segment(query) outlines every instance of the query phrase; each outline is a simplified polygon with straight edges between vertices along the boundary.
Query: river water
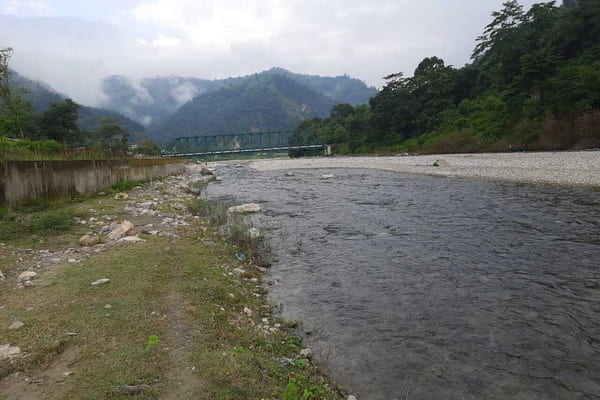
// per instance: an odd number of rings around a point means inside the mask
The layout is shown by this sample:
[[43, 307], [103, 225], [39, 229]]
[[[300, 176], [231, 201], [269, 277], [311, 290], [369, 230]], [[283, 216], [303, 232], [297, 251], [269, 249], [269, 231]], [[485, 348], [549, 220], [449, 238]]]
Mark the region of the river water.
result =
[[[264, 213], [254, 218], [255, 225], [267, 230], [274, 248], [275, 261], [267, 278], [270, 301], [278, 306], [284, 318], [300, 321], [307, 343], [336, 381], [363, 400], [396, 399], [600, 399], [600, 192], [596, 190], [495, 183], [401, 174], [369, 170], [297, 170], [292, 178], [281, 172], [259, 172], [226, 163], [217, 169], [224, 182], [209, 186], [208, 196], [260, 203]], [[321, 174], [335, 174], [333, 179], [321, 179]]]

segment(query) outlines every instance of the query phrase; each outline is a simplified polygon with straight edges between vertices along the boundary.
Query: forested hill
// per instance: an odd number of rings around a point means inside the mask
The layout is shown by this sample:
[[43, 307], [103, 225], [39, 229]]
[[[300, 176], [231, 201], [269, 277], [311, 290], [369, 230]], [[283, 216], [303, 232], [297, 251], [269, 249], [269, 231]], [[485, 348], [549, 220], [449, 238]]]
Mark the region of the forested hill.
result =
[[294, 137], [295, 142], [302, 142], [309, 136], [318, 136], [321, 140], [335, 145], [340, 152], [407, 151], [432, 152], [463, 152], [517, 150], [545, 150], [600, 147], [600, 0], [569, 0], [559, 6], [554, 2], [537, 4], [526, 10], [515, 0], [504, 3], [503, 9], [493, 13], [490, 24], [485, 27], [474, 50], [471, 63], [462, 68], [447, 65], [439, 57], [428, 57], [419, 64], [410, 78], [399, 72], [388, 76], [386, 86], [364, 106], [337, 105], [328, 118], [305, 120], [299, 127]]
[[334, 103], [332, 99], [297, 82], [281, 74], [260, 74], [249, 79], [245, 79], [229, 86], [197, 97], [184, 105], [173, 115], [149, 130], [152, 138], [159, 142], [165, 143], [174, 137], [221, 134], [254, 131], [281, 130], [293, 128], [298, 122], [308, 117], [325, 117]]
[[196, 97], [222, 89], [236, 86], [248, 81], [274, 76], [283, 76], [294, 81], [327, 97], [334, 103], [362, 104], [368, 102], [369, 98], [376, 93], [376, 89], [368, 86], [362, 81], [345, 76], [327, 77], [297, 74], [281, 68], [273, 68], [257, 74], [231, 78], [212, 80], [193, 78], [187, 78], [175, 76], [152, 78], [135, 81], [116, 75], [106, 77], [102, 82], [103, 92], [107, 97], [104, 107], [118, 111], [146, 125], [158, 124], [176, 112], [179, 107]]
[[[34, 112], [41, 113], [48, 110], [53, 103], [61, 103], [68, 97], [58, 92], [49, 85], [40, 81], [36, 81], [26, 78], [15, 71], [11, 69], [10, 78], [10, 83], [11, 87], [24, 90], [24, 99], [30, 103]], [[134, 142], [142, 140], [145, 136], [145, 130], [142, 125], [119, 113], [111, 110], [100, 108], [85, 106], [80, 106], [78, 112], [78, 124], [81, 129], [89, 131], [96, 130], [100, 125], [102, 118], [109, 118], [117, 121], [121, 126], [128, 131], [130, 135], [130, 139]]]

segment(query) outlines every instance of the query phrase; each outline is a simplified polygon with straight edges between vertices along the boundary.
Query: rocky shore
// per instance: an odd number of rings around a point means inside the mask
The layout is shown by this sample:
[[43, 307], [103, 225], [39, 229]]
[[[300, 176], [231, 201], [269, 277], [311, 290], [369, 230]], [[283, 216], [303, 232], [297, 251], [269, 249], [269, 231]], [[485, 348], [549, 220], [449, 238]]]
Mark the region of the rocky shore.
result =
[[407, 156], [402, 155], [379, 157], [347, 157], [284, 159], [264, 160], [252, 162], [250, 167], [260, 171], [295, 169], [338, 168], [376, 169], [397, 172], [433, 175], [446, 177], [469, 178], [527, 183], [567, 185], [600, 187], [600, 151], [583, 151], [575, 152], [498, 153]]

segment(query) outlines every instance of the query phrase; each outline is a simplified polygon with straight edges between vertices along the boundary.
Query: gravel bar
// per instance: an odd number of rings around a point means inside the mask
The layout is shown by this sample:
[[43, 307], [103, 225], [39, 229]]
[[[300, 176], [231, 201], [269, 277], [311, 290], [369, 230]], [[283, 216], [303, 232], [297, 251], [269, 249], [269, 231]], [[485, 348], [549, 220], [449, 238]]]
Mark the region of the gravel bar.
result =
[[[262, 171], [297, 169], [340, 168], [375, 169], [398, 172], [453, 177], [528, 183], [600, 187], [600, 151], [579, 151], [571, 152], [495, 153], [432, 155], [417, 156], [345, 157], [282, 159], [261, 160], [250, 163], [251, 168]], [[440, 166], [433, 166], [438, 159]]]

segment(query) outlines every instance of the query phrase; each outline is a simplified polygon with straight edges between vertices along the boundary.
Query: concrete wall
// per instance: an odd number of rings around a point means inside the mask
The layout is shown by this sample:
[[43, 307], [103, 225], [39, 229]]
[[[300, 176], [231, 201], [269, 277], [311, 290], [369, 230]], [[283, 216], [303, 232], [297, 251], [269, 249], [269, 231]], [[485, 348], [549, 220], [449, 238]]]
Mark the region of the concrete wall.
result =
[[0, 204], [11, 205], [21, 202], [45, 198], [67, 197], [78, 194], [85, 194], [98, 192], [110, 187], [121, 181], [145, 181], [183, 173], [185, 168], [184, 163], [178, 160], [164, 159], [132, 159], [130, 160], [86, 160], [64, 161], [8, 161], [0, 162]]

